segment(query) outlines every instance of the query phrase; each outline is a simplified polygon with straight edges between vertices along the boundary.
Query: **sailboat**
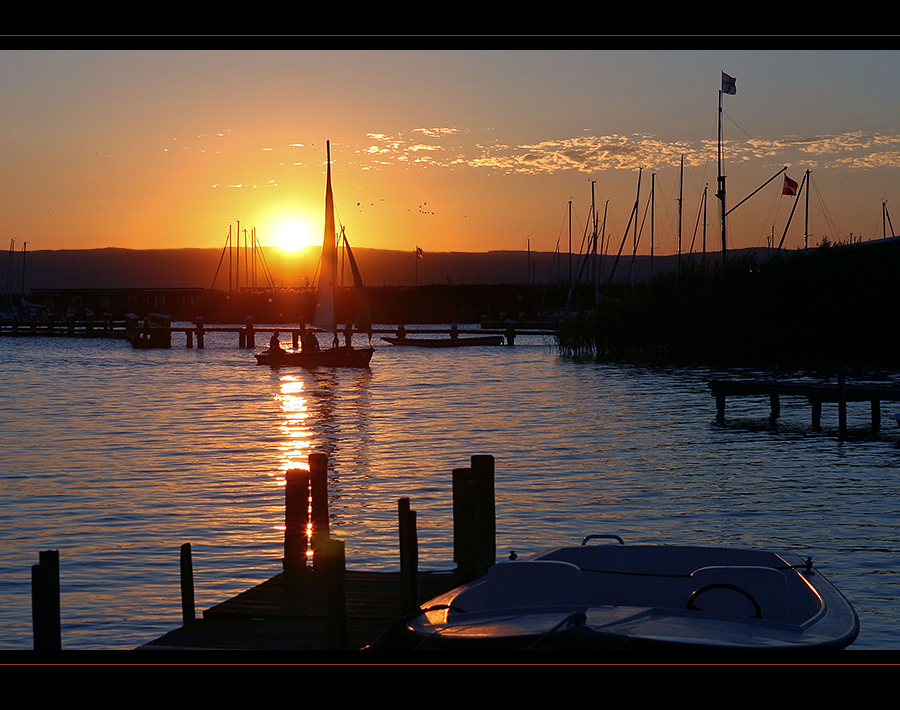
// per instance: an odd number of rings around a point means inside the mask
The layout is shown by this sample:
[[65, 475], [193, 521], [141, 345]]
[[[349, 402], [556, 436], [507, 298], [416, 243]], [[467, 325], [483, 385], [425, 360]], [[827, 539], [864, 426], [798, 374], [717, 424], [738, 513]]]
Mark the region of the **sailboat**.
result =
[[[327, 142], [325, 213], [325, 226], [319, 283], [317, 287], [315, 312], [313, 324], [316, 329], [333, 334], [333, 347], [319, 349], [314, 336], [303, 338], [302, 349], [293, 351], [271, 348], [256, 354], [257, 364], [275, 367], [294, 366], [368, 367], [374, 351], [372, 347], [355, 348], [350, 345], [338, 346], [338, 331], [335, 314], [335, 300], [337, 265], [337, 234], [334, 210], [331, 177], [330, 142]], [[352, 269], [355, 289], [360, 309], [358, 317], [358, 330], [366, 330], [371, 341], [371, 324], [362, 280], [346, 234], [342, 231], [341, 236]]]

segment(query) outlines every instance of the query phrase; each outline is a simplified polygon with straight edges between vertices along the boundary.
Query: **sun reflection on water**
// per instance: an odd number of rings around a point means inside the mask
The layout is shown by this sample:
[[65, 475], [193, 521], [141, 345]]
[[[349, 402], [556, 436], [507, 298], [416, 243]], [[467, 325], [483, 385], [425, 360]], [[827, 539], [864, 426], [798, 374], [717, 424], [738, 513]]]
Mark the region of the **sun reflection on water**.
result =
[[280, 485], [284, 485], [286, 472], [293, 469], [309, 470], [308, 457], [311, 451], [313, 435], [310, 426], [309, 398], [306, 392], [306, 383], [296, 375], [282, 374], [276, 399], [281, 407], [282, 416], [279, 427], [282, 437], [278, 447], [279, 452], [278, 481]]

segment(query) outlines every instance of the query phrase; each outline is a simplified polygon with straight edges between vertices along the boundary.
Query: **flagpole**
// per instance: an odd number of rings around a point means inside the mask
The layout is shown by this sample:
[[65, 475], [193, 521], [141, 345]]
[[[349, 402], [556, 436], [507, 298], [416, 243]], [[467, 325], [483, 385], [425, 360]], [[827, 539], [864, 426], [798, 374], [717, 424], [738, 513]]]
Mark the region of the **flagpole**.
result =
[[726, 202], [725, 177], [722, 173], [722, 142], [723, 134], [722, 123], [723, 101], [723, 91], [721, 87], [718, 93], [718, 175], [717, 179], [718, 185], [716, 196], [721, 202], [721, 231], [722, 253], [723, 263], [727, 256], [726, 225]]
[[809, 218], [809, 198], [810, 188], [808, 183], [809, 181], [810, 172], [807, 168], [806, 175], [807, 189], [805, 195], [805, 220], [804, 235], [805, 249], [808, 249], [808, 234], [809, 230], [808, 226]]

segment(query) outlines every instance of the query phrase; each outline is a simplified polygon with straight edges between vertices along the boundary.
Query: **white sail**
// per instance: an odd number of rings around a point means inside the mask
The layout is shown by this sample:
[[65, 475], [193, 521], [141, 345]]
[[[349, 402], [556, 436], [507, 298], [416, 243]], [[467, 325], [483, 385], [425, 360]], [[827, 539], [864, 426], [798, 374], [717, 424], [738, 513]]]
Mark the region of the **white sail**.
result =
[[335, 330], [335, 312], [334, 308], [337, 264], [336, 233], [330, 166], [330, 142], [327, 142], [325, 213], [325, 225], [319, 278], [316, 297], [316, 306], [313, 324], [318, 327], [330, 330]]

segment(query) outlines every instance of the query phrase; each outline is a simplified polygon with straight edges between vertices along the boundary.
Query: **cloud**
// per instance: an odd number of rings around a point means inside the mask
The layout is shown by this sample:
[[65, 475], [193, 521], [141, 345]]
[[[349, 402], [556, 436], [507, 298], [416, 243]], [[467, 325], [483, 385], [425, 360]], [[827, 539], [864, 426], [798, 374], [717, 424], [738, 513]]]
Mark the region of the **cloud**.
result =
[[[678, 166], [683, 156], [686, 168], [715, 164], [717, 149], [716, 141], [702, 141], [698, 144], [682, 141], [666, 141], [651, 135], [589, 135], [513, 145], [488, 141], [476, 142], [465, 147], [462, 139], [470, 134], [451, 128], [417, 128], [410, 139], [402, 135], [369, 134], [372, 144], [361, 151], [361, 155], [378, 158], [381, 165], [396, 163], [438, 166], [465, 165], [474, 169], [491, 169], [510, 174], [545, 174], [573, 170], [586, 173], [620, 170], [632, 171], [641, 168], [652, 170]], [[820, 169], [828, 167], [900, 167], [897, 151], [887, 149], [900, 144], [900, 135], [866, 134], [862, 132], [849, 132], [840, 134], [809, 136], [789, 136], [777, 139], [727, 140], [724, 145], [726, 160], [731, 163], [763, 159], [779, 165], [802, 164]], [[431, 139], [427, 143], [417, 139], [423, 135]]]

